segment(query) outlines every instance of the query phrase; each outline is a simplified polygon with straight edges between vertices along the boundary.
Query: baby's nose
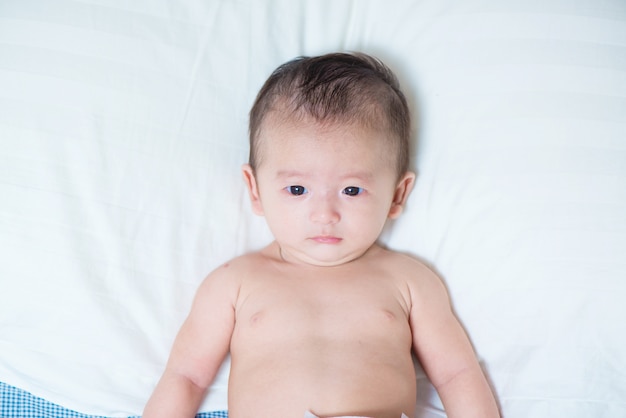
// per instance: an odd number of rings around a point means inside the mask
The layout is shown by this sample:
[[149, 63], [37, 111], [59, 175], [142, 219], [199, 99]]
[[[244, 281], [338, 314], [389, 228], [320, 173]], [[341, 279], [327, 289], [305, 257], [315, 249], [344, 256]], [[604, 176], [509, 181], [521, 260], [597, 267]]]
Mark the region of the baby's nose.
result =
[[310, 217], [313, 222], [326, 225], [330, 224], [334, 224], [338, 222], [341, 218], [339, 211], [337, 209], [336, 204], [331, 200], [333, 199], [325, 198], [314, 203], [311, 213]]

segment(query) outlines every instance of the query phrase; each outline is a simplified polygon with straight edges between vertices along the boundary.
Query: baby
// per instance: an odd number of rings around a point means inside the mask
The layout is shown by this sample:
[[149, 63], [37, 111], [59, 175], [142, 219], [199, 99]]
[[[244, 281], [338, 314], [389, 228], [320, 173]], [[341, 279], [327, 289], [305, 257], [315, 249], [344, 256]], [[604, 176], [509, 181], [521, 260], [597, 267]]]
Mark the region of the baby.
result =
[[387, 220], [400, 216], [416, 178], [409, 168], [410, 117], [407, 103], [392, 72], [382, 62], [363, 54], [332, 54], [311, 58], [298, 58], [279, 67], [269, 78], [257, 96], [250, 115], [250, 161], [242, 169], [254, 212], [265, 217], [276, 241], [259, 251], [235, 259], [213, 271], [199, 287], [193, 306], [176, 339], [166, 369], [146, 407], [144, 417], [194, 417], [226, 354], [231, 354], [228, 400], [230, 418], [291, 418], [353, 416], [392, 418], [415, 414], [416, 378], [411, 353], [415, 353], [441, 398], [448, 417], [498, 417], [497, 405], [464, 331], [453, 314], [444, 285], [432, 271], [413, 258], [383, 248], [376, 242]]

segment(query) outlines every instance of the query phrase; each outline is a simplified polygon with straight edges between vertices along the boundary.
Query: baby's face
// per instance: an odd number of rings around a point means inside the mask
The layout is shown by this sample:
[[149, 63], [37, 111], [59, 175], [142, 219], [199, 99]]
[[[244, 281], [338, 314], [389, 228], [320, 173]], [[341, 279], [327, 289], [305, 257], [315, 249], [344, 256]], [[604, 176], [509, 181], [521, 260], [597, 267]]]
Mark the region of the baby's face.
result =
[[[248, 167], [244, 168], [244, 174], [250, 188], [253, 207], [256, 213], [264, 215], [276, 240], [280, 245], [283, 258], [288, 261], [323, 266], [338, 265], [358, 258], [376, 241], [388, 217], [396, 217], [402, 209], [393, 203], [399, 188], [408, 183], [406, 178], [399, 182], [389, 141], [380, 133], [353, 126], [322, 127], [312, 121], [299, 123], [266, 124], [261, 134], [261, 162], [254, 177]], [[408, 179], [409, 192], [414, 177]]]

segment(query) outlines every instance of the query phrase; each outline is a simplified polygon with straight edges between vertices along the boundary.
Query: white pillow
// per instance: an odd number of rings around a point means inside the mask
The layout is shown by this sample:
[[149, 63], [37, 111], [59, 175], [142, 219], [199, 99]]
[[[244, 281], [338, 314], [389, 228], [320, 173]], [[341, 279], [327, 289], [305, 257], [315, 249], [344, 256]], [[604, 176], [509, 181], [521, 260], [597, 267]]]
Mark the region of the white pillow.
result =
[[[506, 417], [617, 417], [626, 414], [626, 341], [621, 324], [626, 315], [624, 277], [626, 185], [626, 81], [623, 58], [626, 39], [626, 9], [621, 1], [568, 0], [476, 2], [472, 1], [314, 2], [184, 0], [166, 4], [145, 2], [9, 2], [0, 8], [0, 328], [0, 380], [84, 413], [118, 416], [138, 415], [163, 369], [173, 339], [188, 310], [197, 285], [210, 270], [231, 257], [260, 247], [272, 239], [262, 219], [252, 216], [238, 170], [247, 158], [247, 112], [259, 88], [274, 67], [293, 57], [342, 50], [359, 50], [377, 55], [397, 71], [416, 115], [415, 164], [419, 178], [405, 215], [384, 233], [383, 243], [423, 258], [443, 276], [455, 307], [492, 382]], [[416, 417], [444, 416], [437, 396], [422, 376]], [[202, 410], [226, 410], [227, 363]]]

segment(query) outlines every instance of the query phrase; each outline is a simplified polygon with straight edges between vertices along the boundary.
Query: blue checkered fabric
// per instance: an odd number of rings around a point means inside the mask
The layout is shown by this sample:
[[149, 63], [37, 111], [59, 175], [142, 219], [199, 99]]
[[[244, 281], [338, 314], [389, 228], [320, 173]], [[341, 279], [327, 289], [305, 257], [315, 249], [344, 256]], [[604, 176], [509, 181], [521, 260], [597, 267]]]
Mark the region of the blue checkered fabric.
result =
[[[7, 384], [0, 382], [0, 417], [5, 418], [107, 418], [100, 416], [88, 415], [67, 409], [35, 396], [25, 391]], [[214, 411], [216, 412], [199, 413], [195, 418], [228, 418], [228, 411]]]

